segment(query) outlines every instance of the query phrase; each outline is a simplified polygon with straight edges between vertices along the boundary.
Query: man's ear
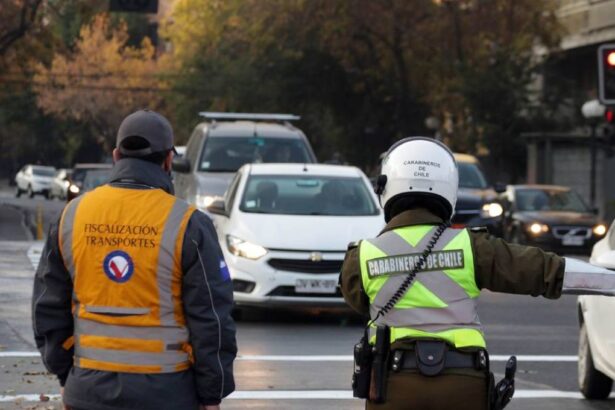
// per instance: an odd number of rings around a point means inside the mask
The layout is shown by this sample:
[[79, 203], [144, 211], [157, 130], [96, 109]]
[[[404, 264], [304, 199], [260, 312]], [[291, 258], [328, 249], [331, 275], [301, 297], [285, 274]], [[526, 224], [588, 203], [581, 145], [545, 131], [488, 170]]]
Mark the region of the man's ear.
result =
[[121, 158], [120, 153], [118, 148], [114, 148], [112, 155], [114, 163], [118, 162]]
[[167, 154], [167, 155], [163, 164], [163, 167], [166, 172], [170, 172], [172, 169], [172, 163], [174, 155], [173, 151], [169, 151]]

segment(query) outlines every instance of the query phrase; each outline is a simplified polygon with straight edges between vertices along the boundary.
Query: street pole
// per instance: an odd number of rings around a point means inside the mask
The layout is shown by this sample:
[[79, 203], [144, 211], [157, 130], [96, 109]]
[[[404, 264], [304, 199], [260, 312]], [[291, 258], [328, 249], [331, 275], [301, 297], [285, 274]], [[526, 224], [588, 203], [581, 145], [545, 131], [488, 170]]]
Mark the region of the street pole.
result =
[[591, 100], [584, 103], [581, 109], [583, 115], [589, 124], [590, 128], [590, 202], [592, 209], [596, 209], [596, 162], [597, 158], [596, 129], [598, 123], [598, 119], [604, 116], [606, 107], [597, 100]]
[[596, 158], [597, 154], [596, 139], [596, 124], [594, 123], [591, 125], [590, 142], [590, 201], [592, 209], [595, 209], [596, 205], [596, 199], [595, 201], [596, 191]]

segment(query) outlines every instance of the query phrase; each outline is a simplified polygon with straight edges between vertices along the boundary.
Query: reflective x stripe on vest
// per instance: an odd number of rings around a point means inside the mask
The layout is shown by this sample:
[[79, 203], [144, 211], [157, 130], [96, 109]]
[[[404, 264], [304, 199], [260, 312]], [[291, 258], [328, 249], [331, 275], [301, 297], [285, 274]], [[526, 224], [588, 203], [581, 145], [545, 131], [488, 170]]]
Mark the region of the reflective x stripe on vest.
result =
[[103, 186], [70, 202], [65, 209], [60, 224], [60, 248], [65, 265], [73, 281], [73, 302], [75, 354], [75, 366], [99, 370], [138, 373], [165, 373], [181, 371], [190, 367], [188, 337], [181, 301], [181, 254], [184, 235], [188, 221], [195, 209], [184, 202], [158, 189], [131, 189]]
[[[391, 341], [403, 338], [435, 338], [445, 340], [458, 348], [467, 347], [485, 347], [485, 343], [475, 301], [480, 292], [475, 282], [473, 255], [468, 230], [446, 229], [435, 246], [424, 267], [417, 275], [413, 284], [392, 310], [378, 320], [377, 325], [388, 325], [391, 329]], [[430, 241], [437, 228], [432, 226], [410, 226], [388, 231], [374, 239], [362, 241], [360, 247], [360, 262], [363, 286], [370, 300], [370, 314], [373, 319], [379, 310], [387, 303], [399, 288]]]

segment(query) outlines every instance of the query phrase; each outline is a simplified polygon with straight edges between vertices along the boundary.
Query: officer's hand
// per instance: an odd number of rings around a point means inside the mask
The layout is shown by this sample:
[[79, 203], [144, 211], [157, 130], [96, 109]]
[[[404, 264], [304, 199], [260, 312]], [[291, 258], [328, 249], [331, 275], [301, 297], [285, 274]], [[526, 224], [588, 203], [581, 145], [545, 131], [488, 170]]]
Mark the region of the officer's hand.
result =
[[201, 405], [200, 408], [200, 410], [220, 410], [220, 405]]
[[71, 407], [65, 404], [63, 399], [64, 393], [64, 387], [61, 387], [60, 392], [62, 398], [63, 404], [63, 409], [66, 410], [72, 410]]

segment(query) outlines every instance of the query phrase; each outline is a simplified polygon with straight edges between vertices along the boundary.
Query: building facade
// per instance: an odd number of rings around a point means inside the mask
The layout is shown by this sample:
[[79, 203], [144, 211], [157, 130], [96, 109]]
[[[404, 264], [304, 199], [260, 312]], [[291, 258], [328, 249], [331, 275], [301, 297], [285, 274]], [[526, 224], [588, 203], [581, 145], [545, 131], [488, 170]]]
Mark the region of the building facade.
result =
[[546, 61], [544, 72], [541, 79], [542, 91], [546, 97], [558, 96], [557, 122], [561, 124], [558, 132], [534, 132], [523, 135], [527, 142], [527, 182], [564, 185], [572, 187], [580, 193], [587, 203], [592, 205], [609, 221], [615, 217], [615, 160], [605, 138], [608, 128], [599, 122], [596, 127], [597, 143], [595, 190], [595, 202], [591, 204], [591, 190], [590, 179], [591, 161], [590, 126], [581, 114], [581, 107], [585, 101], [596, 98], [597, 94], [597, 48], [604, 43], [615, 43], [615, 0], [558, 0], [557, 17], [564, 31], [560, 48], [551, 52]]

